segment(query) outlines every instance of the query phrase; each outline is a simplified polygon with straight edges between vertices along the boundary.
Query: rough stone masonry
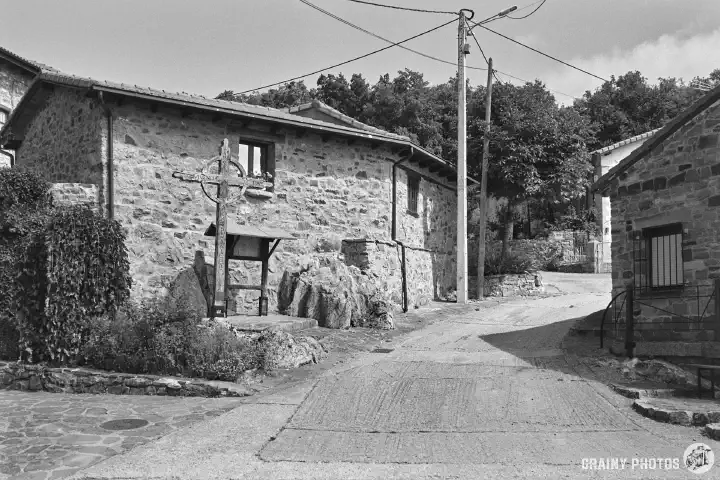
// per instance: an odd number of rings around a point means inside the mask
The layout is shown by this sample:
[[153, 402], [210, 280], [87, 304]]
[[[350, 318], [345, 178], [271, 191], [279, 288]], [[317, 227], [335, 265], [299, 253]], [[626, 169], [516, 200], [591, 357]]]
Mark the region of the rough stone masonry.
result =
[[[50, 182], [79, 184], [61, 190], [65, 199], [88, 192], [87, 185], [93, 185], [101, 209], [111, 200], [115, 207], [114, 217], [126, 228], [134, 296], [165, 296], [180, 271], [193, 267], [196, 251], [200, 250], [208, 263], [213, 263], [214, 239], [202, 234], [215, 217], [215, 204], [207, 200], [198, 184], [183, 183], [171, 176], [174, 171], [197, 171], [216, 154], [223, 137], [231, 140], [232, 157], [238, 158], [240, 141], [260, 142], [274, 149], [274, 193], [259, 198], [248, 195], [228, 207], [228, 216], [242, 224], [265, 225], [293, 232], [296, 241], [282, 241], [270, 261], [268, 285], [271, 312], [277, 309], [277, 288], [285, 270], [296, 271], [311, 263], [315, 255], [334, 250], [341, 251], [344, 239], [363, 246], [368, 260], [366, 268], [378, 273], [397, 299], [402, 293], [401, 267], [404, 248], [409, 308], [446, 295], [455, 286], [455, 263], [454, 259], [456, 202], [453, 184], [428, 166], [408, 162], [395, 166], [407, 154], [387, 143], [267, 122], [218, 115], [153, 101], [118, 95], [104, 105], [112, 113], [112, 145], [108, 145], [108, 122], [101, 101], [83, 90], [56, 85], [41, 109], [26, 114], [31, 117], [17, 151], [17, 165], [40, 170]], [[231, 261], [231, 284], [260, 284], [260, 263]], [[230, 291], [239, 313], [257, 312], [258, 291]], [[408, 174], [419, 179], [417, 212], [408, 212]], [[112, 192], [108, 178], [108, 147], [112, 147], [113, 177]], [[393, 239], [393, 199], [396, 203], [395, 234]], [[352, 264], [357, 254], [348, 252]]]

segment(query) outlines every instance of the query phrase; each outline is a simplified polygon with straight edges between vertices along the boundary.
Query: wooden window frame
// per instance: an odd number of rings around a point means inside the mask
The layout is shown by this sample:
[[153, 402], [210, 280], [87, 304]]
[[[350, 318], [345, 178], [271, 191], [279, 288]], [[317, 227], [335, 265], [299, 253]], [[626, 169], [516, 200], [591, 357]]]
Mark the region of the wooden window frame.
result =
[[421, 177], [408, 172], [407, 177], [407, 196], [408, 200], [407, 207], [407, 213], [413, 216], [419, 217], [419, 198]]
[[[274, 185], [271, 187], [267, 187], [266, 190], [271, 192], [274, 191], [276, 158], [275, 160], [275, 143], [269, 142], [264, 142], [251, 139], [247, 139], [240, 137], [238, 141], [238, 145], [244, 145], [248, 147], [248, 158], [246, 174], [252, 177], [255, 163], [259, 159], [255, 159], [254, 154], [255, 147], [261, 149], [260, 166], [260, 172], [271, 174], [270, 182]], [[238, 157], [238, 163], [242, 165], [242, 161]]]

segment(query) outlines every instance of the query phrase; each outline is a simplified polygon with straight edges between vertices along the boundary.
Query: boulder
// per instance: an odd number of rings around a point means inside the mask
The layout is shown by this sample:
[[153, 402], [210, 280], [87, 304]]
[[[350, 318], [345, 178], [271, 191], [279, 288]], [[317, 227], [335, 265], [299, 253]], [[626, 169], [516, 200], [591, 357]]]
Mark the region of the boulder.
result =
[[201, 288], [200, 283], [194, 269], [189, 268], [180, 272], [169, 288], [168, 302], [170, 308], [177, 307], [181, 305], [188, 309], [202, 318], [208, 316], [208, 307], [206, 298]]
[[294, 368], [311, 363], [318, 363], [328, 355], [320, 343], [315, 339], [311, 337], [294, 337], [287, 332], [276, 330], [265, 330], [257, 339], [258, 344], [264, 353], [263, 358], [263, 369], [267, 371], [279, 369]]
[[396, 306], [390, 299], [390, 293], [383, 289], [381, 279], [373, 272], [364, 272], [354, 266], [348, 266], [336, 255], [321, 257], [317, 262], [305, 264], [299, 272], [285, 271], [280, 284], [278, 295], [279, 300], [278, 307], [282, 313], [291, 316], [316, 319], [319, 326], [329, 328], [344, 328], [362, 326], [385, 329], [394, 328], [393, 311]]

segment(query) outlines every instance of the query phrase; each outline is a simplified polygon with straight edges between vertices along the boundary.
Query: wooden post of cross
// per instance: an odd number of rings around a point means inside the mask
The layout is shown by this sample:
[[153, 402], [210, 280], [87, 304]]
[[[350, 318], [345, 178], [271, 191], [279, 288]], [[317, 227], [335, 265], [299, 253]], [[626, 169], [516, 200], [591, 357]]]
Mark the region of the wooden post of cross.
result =
[[[209, 199], [217, 204], [215, 224], [217, 228], [215, 250], [215, 283], [213, 305], [209, 316], [214, 319], [219, 313], [227, 317], [227, 278], [228, 274], [227, 263], [227, 204], [244, 195], [246, 187], [265, 188], [273, 184], [260, 179], [249, 178], [243, 166], [231, 159], [228, 139], [223, 139], [220, 150], [220, 156], [212, 159], [206, 164], [201, 173], [193, 172], [174, 172], [173, 177], [184, 181], [200, 183], [205, 194]], [[208, 190], [208, 185], [217, 185], [217, 194], [213, 195]], [[229, 195], [229, 187], [241, 187], [235, 195]], [[210, 173], [209, 169], [216, 161], [218, 165], [217, 173]], [[240, 175], [233, 175], [230, 171], [231, 165], [239, 171]]]

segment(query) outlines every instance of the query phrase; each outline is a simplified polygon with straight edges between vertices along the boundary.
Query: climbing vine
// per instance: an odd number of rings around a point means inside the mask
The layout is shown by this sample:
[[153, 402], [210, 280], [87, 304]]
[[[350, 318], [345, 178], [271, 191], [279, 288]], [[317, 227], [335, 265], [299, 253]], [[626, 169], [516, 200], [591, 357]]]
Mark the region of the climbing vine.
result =
[[132, 281], [129, 275], [129, 264], [124, 233], [119, 223], [101, 216], [84, 206], [74, 206], [58, 210], [49, 223], [43, 237], [41, 254], [46, 257], [46, 294], [42, 324], [38, 330], [43, 347], [41, 355], [63, 363], [76, 357], [93, 319], [107, 315], [113, 316], [119, 307], [129, 296]]

